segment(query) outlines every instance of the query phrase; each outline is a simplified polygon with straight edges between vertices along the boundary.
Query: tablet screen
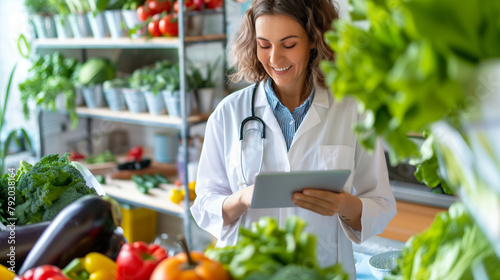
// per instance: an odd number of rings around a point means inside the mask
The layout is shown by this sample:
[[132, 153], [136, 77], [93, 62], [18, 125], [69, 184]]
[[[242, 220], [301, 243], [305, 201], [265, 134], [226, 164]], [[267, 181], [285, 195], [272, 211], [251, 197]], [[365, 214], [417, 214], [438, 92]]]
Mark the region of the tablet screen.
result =
[[285, 172], [261, 173], [257, 175], [251, 204], [250, 208], [271, 208], [296, 207], [291, 200], [293, 193], [300, 192], [306, 188], [310, 188], [326, 190], [337, 192], [341, 192], [350, 174], [350, 170], [327, 170], [325, 171], [303, 171]]

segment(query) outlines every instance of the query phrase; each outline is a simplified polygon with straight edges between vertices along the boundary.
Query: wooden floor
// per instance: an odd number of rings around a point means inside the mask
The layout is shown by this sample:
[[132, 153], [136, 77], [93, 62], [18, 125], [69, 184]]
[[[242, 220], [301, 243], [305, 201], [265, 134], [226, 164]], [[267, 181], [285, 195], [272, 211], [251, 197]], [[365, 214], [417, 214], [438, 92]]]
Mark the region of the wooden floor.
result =
[[388, 225], [382, 234], [379, 234], [379, 236], [400, 241], [406, 242], [408, 238], [425, 230], [431, 225], [434, 220], [437, 213], [448, 210], [445, 208], [440, 208], [405, 202], [397, 201], [397, 214]]

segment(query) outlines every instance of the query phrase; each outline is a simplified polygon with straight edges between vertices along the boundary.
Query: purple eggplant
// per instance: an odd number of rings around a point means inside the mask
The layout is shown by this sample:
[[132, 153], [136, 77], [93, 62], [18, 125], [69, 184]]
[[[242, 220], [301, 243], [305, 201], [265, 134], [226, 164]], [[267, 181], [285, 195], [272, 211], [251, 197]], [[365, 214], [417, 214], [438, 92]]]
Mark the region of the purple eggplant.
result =
[[50, 221], [20, 226], [16, 226], [13, 233], [10, 229], [4, 231], [0, 231], [0, 264], [6, 267], [13, 267], [15, 272], [17, 272], [27, 256], [29, 252], [50, 223]]
[[114, 231], [121, 223], [121, 215], [119, 204], [109, 197], [89, 196], [84, 196], [62, 209], [42, 234], [29, 253], [21, 267], [18, 274], [23, 275], [27, 270], [41, 265], [48, 264], [63, 268], [75, 258], [83, 257], [88, 253], [95, 251], [100, 252], [105, 252], [109, 247], [109, 243]]

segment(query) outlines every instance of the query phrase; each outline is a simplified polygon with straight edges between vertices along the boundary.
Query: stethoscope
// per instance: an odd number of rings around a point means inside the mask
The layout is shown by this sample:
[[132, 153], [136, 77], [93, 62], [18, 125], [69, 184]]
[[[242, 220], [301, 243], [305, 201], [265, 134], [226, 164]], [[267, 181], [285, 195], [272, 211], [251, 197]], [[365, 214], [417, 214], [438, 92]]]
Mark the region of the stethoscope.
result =
[[[251, 131], [257, 131], [261, 133], [261, 152], [262, 150], [261, 156], [258, 173], [260, 173], [263, 163], [264, 147], [265, 133], [266, 131], [265, 126], [265, 122], [259, 117], [255, 116], [254, 107], [255, 109], [255, 99], [256, 93], [259, 83], [258, 81], [253, 88], [251, 104], [251, 115], [243, 120], [240, 125], [240, 134], [239, 138], [240, 142], [240, 163], [241, 173], [243, 178], [243, 182], [238, 182], [238, 185], [242, 186], [243, 185], [249, 185], [247, 178], [245, 175], [243, 164], [243, 142], [246, 134]], [[262, 127], [261, 129], [255, 128], [251, 128], [245, 131], [244, 130], [245, 125], [251, 121], [256, 121], [260, 123]]]

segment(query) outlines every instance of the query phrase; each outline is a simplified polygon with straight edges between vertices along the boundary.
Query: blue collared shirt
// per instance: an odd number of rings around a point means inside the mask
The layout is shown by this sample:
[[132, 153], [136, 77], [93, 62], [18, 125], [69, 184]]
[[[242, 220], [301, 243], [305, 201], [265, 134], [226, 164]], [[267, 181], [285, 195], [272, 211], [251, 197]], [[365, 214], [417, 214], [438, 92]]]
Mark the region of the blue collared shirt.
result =
[[314, 88], [308, 98], [298, 107], [294, 109], [293, 113], [290, 113], [287, 107], [283, 105], [277, 97], [272, 87], [272, 79], [268, 78], [265, 84], [265, 92], [269, 103], [278, 122], [284, 136], [287, 146], [287, 150], [289, 150], [295, 133], [303, 120], [312, 102]]

